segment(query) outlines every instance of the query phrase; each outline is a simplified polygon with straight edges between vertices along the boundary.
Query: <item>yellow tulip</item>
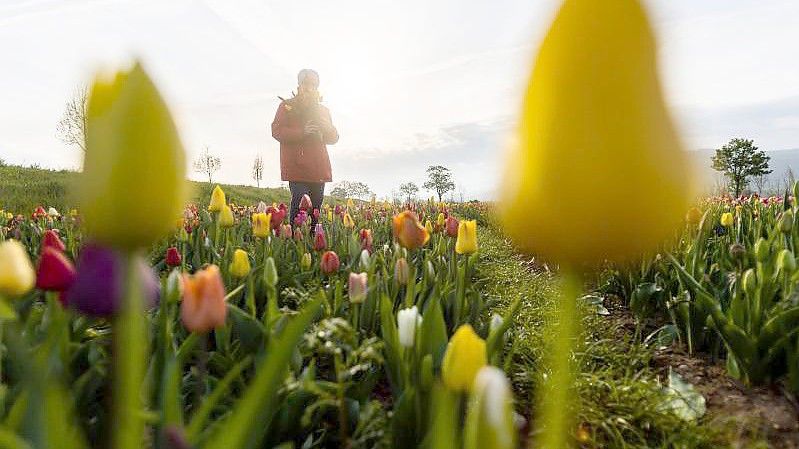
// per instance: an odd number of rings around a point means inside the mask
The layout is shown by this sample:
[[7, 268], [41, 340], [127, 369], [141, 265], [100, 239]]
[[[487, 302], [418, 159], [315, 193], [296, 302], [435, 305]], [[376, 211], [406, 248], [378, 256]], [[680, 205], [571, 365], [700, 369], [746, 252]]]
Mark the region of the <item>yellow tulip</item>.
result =
[[232, 261], [229, 268], [229, 272], [235, 277], [242, 278], [248, 275], [251, 269], [249, 258], [247, 252], [241, 249], [236, 249], [234, 252]]
[[424, 226], [427, 233], [431, 235], [434, 231], [431, 221], [429, 219], [425, 221], [425, 225]]
[[212, 192], [211, 199], [208, 208], [209, 211], [214, 212], [221, 212], [226, 204], [226, 197], [224, 192], [219, 185], [216, 185]]
[[263, 213], [254, 213], [252, 217], [253, 235], [257, 237], [264, 238], [269, 237], [271, 230], [271, 214]]
[[333, 220], [333, 212], [330, 210], [328, 210], [327, 213], [327, 220], [328, 222], [332, 222]]
[[185, 153], [174, 123], [165, 103], [149, 77], [138, 63], [129, 72], [120, 71], [111, 79], [97, 76], [90, 91], [86, 113], [86, 147], [82, 176], [77, 190], [84, 225], [89, 235], [96, 241], [125, 250], [146, 247], [173, 230], [174, 218], [182, 212], [187, 195], [185, 164]]
[[222, 208], [219, 215], [219, 225], [223, 228], [229, 228], [234, 226], [235, 222], [233, 214], [231, 208], [225, 204]]
[[456, 391], [471, 391], [475, 377], [480, 369], [487, 364], [486, 347], [485, 341], [478, 336], [470, 325], [466, 324], [460, 326], [452, 336], [445, 352], [442, 364], [442, 380], [449, 389]]
[[346, 206], [348, 209], [352, 209], [355, 207], [354, 203], [352, 199], [347, 199]]
[[734, 218], [732, 213], [727, 212], [722, 214], [720, 221], [721, 225], [725, 227], [730, 227], [732, 226], [734, 222]]
[[459, 222], [457, 239], [455, 249], [458, 254], [471, 254], [477, 251], [478, 246], [477, 239], [477, 224], [475, 220], [463, 220]]
[[443, 228], [445, 224], [446, 220], [446, 218], [444, 214], [443, 213], [439, 213], [437, 217], [437, 219], [436, 224], [437, 224], [439, 228]]
[[24, 246], [19, 241], [11, 239], [0, 242], [0, 296], [9, 296], [11, 297], [20, 296], [31, 290], [34, 286], [36, 279], [34, 268]]
[[628, 260], [654, 248], [673, 232], [688, 206], [689, 189], [687, 159], [664, 102], [657, 73], [654, 39], [644, 11], [637, 0], [607, 1], [565, 0], [540, 48], [525, 97], [517, 140], [508, 159], [502, 194], [502, 219], [507, 232], [523, 250], [538, 253], [569, 264], [599, 263], [603, 260]]
[[345, 213], [343, 217], [343, 225], [347, 228], [352, 228], [356, 225], [355, 224], [352, 218], [349, 214], [350, 213]]

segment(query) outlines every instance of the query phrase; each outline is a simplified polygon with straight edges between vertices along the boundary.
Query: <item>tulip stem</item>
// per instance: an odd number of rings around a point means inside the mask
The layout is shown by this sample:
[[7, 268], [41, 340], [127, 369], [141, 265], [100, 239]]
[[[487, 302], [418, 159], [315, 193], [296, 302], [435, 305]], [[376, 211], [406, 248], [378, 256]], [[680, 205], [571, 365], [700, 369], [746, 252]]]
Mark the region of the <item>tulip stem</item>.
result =
[[551, 448], [569, 448], [568, 438], [573, 422], [573, 405], [572, 395], [574, 376], [571, 361], [578, 324], [576, 301], [582, 290], [582, 278], [568, 268], [563, 270], [563, 278], [561, 290], [555, 312], [555, 323], [552, 324], [554, 339], [549, 345], [548, 364], [551, 375], [541, 389], [539, 402], [541, 421], [543, 430], [538, 447]]
[[144, 406], [142, 399], [147, 396], [142, 394], [146, 353], [148, 341], [146, 324], [143, 312], [143, 301], [135, 254], [127, 254], [125, 260], [127, 274], [125, 282], [126, 287], [120, 312], [114, 321], [114, 376], [113, 381], [114, 429], [112, 447], [116, 449], [138, 449], [143, 447], [142, 439], [144, 432], [143, 412]]

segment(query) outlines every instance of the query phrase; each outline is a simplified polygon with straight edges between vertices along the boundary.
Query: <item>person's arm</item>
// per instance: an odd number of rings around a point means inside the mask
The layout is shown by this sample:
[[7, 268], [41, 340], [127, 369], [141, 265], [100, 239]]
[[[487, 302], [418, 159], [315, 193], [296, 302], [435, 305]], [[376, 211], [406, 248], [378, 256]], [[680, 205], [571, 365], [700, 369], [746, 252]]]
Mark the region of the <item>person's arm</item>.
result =
[[339, 135], [336, 128], [332, 123], [332, 120], [328, 109], [324, 109], [324, 118], [321, 124], [323, 141], [326, 144], [331, 145], [336, 143], [339, 139]]
[[304, 131], [302, 127], [297, 125], [289, 125], [287, 115], [288, 111], [287, 109], [288, 105], [284, 102], [282, 102], [278, 108], [272, 126], [272, 136], [278, 141], [282, 143], [290, 143], [302, 140], [304, 135]]

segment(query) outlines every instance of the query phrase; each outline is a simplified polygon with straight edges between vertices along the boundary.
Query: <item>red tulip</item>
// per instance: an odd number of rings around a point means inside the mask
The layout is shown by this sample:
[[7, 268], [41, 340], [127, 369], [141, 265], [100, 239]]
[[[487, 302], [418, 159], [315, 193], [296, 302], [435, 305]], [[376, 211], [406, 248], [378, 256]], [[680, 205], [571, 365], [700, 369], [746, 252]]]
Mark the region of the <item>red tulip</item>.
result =
[[181, 266], [182, 258], [177, 248], [175, 247], [170, 247], [167, 249], [165, 261], [168, 266], [172, 267]]
[[324, 250], [327, 246], [327, 244], [324, 230], [321, 224], [317, 223], [315, 228], [314, 243], [314, 249], [318, 251]]
[[339, 258], [335, 252], [331, 251], [326, 251], [322, 256], [320, 262], [320, 268], [324, 274], [329, 275], [335, 272], [339, 269], [340, 263]]
[[41, 218], [47, 216], [47, 212], [46, 211], [42, 206], [38, 206], [34, 211], [32, 215], [32, 218], [37, 219], [37, 218]]
[[457, 237], [458, 232], [459, 222], [456, 218], [452, 216], [448, 216], [445, 222], [445, 226], [446, 234], [451, 237]]
[[294, 231], [294, 240], [298, 241], [302, 241], [304, 237], [303, 238], [303, 233], [299, 227], [296, 227]]
[[297, 226], [301, 226], [307, 221], [308, 217], [307, 212], [304, 210], [299, 210], [294, 219], [294, 224]]
[[280, 234], [279, 232], [280, 237], [284, 239], [288, 239], [292, 238], [293, 233], [291, 224], [282, 224], [280, 227]]
[[57, 232], [51, 229], [46, 231], [45, 232], [42, 240], [41, 247], [41, 251], [48, 247], [53, 248], [60, 252], [64, 252], [66, 248], [64, 244], [61, 240]]
[[278, 209], [283, 210], [287, 210], [287, 206], [286, 204], [281, 202], [278, 206]]
[[68, 289], [73, 283], [76, 277], [76, 271], [71, 261], [60, 251], [52, 247], [45, 247], [40, 256], [37, 268], [36, 277], [36, 287], [42, 290], [55, 291], [62, 292]]
[[362, 249], [366, 249], [371, 255], [372, 252], [373, 238], [371, 229], [360, 229], [359, 236]]

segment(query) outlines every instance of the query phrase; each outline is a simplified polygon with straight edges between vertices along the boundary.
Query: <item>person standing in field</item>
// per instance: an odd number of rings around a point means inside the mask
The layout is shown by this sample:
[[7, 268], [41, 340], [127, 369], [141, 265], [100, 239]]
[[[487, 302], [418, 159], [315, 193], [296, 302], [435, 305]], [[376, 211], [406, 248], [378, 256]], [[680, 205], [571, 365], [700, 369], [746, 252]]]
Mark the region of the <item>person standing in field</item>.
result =
[[[272, 126], [272, 135], [280, 144], [281, 179], [288, 182], [292, 197], [290, 209], [290, 221], [292, 225], [299, 210], [301, 198], [306, 194], [310, 197], [314, 209], [321, 209], [323, 199], [325, 183], [333, 181], [327, 146], [338, 142], [339, 136], [332, 122], [329, 110], [321, 104], [321, 98], [318, 90], [319, 76], [314, 70], [304, 69], [299, 72], [297, 93], [291, 98], [281, 102], [277, 110]], [[312, 210], [308, 210], [313, 225], [316, 221]]]

